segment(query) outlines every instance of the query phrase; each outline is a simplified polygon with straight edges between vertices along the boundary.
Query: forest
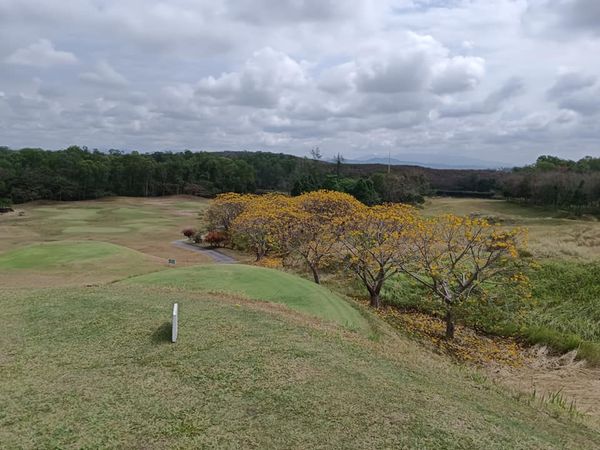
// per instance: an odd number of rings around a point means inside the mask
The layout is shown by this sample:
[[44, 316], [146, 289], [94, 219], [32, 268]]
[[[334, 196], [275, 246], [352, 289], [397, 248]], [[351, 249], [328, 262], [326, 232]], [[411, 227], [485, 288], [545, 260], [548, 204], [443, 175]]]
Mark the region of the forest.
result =
[[513, 201], [566, 210], [574, 214], [597, 214], [600, 209], [600, 158], [587, 157], [575, 162], [551, 156], [540, 156], [533, 165], [503, 170], [464, 170], [434, 169], [415, 166], [388, 166], [376, 164], [346, 164], [340, 154], [333, 162], [322, 161], [318, 153], [304, 158], [280, 153], [256, 152], [160, 152], [150, 153], [90, 150], [85, 147], [72, 146], [66, 149], [54, 151], [32, 148], [14, 150], [0, 146], [0, 207], [36, 200], [53, 200], [66, 201], [92, 199], [108, 196], [140, 196], [149, 197], [183, 194], [211, 197], [224, 192], [250, 193], [283, 192], [295, 195], [322, 189], [349, 193], [367, 205], [391, 202], [418, 204], [428, 195], [483, 197], [502, 197]]

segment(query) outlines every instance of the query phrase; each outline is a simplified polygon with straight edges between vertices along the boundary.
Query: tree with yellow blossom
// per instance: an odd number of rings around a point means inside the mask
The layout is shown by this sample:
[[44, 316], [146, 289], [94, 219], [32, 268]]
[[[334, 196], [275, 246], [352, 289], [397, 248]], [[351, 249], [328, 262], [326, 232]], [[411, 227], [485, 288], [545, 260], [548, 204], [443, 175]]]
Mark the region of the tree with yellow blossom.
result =
[[519, 247], [524, 242], [524, 231], [518, 228], [506, 229], [493, 225], [482, 219], [456, 216], [449, 214], [434, 218], [417, 220], [411, 232], [411, 250], [415, 257], [408, 260], [400, 260], [396, 267], [429, 289], [442, 302], [445, 312], [446, 338], [453, 339], [455, 331], [455, 309], [476, 292], [483, 293], [493, 282], [509, 283], [514, 282], [521, 283], [527, 279], [519, 272]]
[[256, 262], [263, 258], [269, 251], [280, 248], [284, 228], [282, 211], [290, 209], [291, 197], [279, 194], [269, 194], [260, 196], [250, 196], [245, 202], [245, 208], [233, 221], [230, 226], [230, 233], [234, 241], [239, 245], [250, 249], [256, 254]]
[[358, 278], [369, 293], [370, 305], [375, 308], [380, 307], [380, 294], [385, 282], [398, 271], [398, 267], [403, 265], [412, 259], [412, 242], [413, 230], [417, 220], [414, 208], [401, 204], [386, 204], [367, 208], [362, 208], [355, 211], [353, 215], [338, 220], [336, 225], [344, 251], [343, 256], [349, 268]]
[[212, 201], [210, 206], [207, 211], [207, 217], [210, 230], [221, 230], [228, 233], [233, 222], [246, 208], [247, 206], [256, 196], [251, 194], [230, 193], [226, 193], [220, 194]]
[[339, 233], [336, 228], [336, 222], [354, 216], [357, 211], [367, 208], [351, 195], [334, 191], [320, 190], [301, 195], [293, 199], [292, 211], [281, 211], [285, 225], [285, 232], [282, 236], [283, 244], [290, 254], [295, 254], [301, 257], [312, 273], [315, 283], [320, 284], [320, 273], [322, 265], [333, 260], [339, 255], [340, 249]]

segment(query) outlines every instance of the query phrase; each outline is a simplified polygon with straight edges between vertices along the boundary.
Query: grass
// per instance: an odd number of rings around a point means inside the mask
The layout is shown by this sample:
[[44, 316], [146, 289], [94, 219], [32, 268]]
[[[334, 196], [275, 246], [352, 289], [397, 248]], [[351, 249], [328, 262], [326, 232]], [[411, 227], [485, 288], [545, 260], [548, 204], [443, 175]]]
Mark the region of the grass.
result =
[[501, 200], [449, 198], [441, 197], [428, 199], [421, 212], [426, 215], [437, 215], [447, 213], [452, 213], [460, 215], [468, 215], [473, 214], [494, 219], [508, 226], [522, 226], [528, 228], [528, 247], [535, 257], [541, 258], [564, 259], [579, 261], [594, 261], [600, 259], [600, 221], [584, 220], [574, 220], [563, 218], [560, 213], [552, 210], [519, 205]]
[[[378, 317], [361, 313], [335, 293], [288, 273], [255, 267], [199, 265], [204, 257], [170, 246], [184, 226], [199, 226], [206, 201], [185, 197], [153, 199], [114, 198], [96, 201], [21, 205], [26, 215], [0, 217], [0, 406], [0, 448], [320, 448], [595, 448], [600, 440], [598, 431], [541, 405], [519, 401], [468, 367], [459, 367], [391, 331]], [[570, 311], [559, 300], [575, 286], [582, 273], [557, 274], [541, 273], [543, 281], [553, 277], [566, 288], [540, 284], [540, 296], [547, 299], [548, 318], [562, 314], [566, 327]], [[584, 327], [595, 304], [586, 302], [594, 292], [594, 273], [583, 283], [589, 287], [569, 303], [580, 308], [576, 327]], [[171, 303], [180, 303], [180, 331], [178, 344], [169, 344]], [[389, 286], [407, 304], [422, 298], [422, 293], [406, 283]], [[560, 219], [522, 218], [541, 227], [567, 227]], [[577, 236], [576, 254], [594, 239], [594, 229]], [[178, 269], [167, 269], [166, 258], [176, 258]], [[540, 326], [555, 326], [540, 314]]]
[[326, 288], [294, 275], [273, 269], [242, 265], [203, 265], [153, 273], [133, 278], [127, 281], [129, 283], [175, 287], [196, 291], [220, 291], [242, 295], [252, 299], [284, 304], [293, 310], [338, 323], [348, 328], [368, 332], [369, 328], [367, 321], [357, 309]]
[[[594, 448], [599, 443], [600, 435], [586, 426], [544, 408], [521, 403], [469, 371], [465, 371], [393, 334], [379, 343], [305, 320], [263, 303], [233, 299], [217, 294], [120, 283], [96, 288], [68, 288], [25, 291], [5, 291], [0, 300], [0, 361], [0, 441], [5, 448], [403, 448]], [[177, 344], [169, 344], [168, 318], [173, 301], [180, 303], [180, 336]]]
[[[463, 322], [484, 332], [499, 335], [520, 337], [530, 344], [541, 344], [546, 345], [559, 352], [565, 352], [577, 349], [579, 357], [595, 365], [600, 365], [600, 283], [600, 262], [588, 262], [542, 261], [537, 268], [530, 270], [529, 275], [532, 287], [532, 300], [512, 298], [502, 291], [494, 293], [499, 299], [498, 306], [482, 303], [472, 303], [459, 312]], [[442, 317], [443, 312], [438, 301], [432, 298], [424, 288], [400, 274], [390, 281], [383, 292], [383, 297], [386, 302], [408, 310], [417, 310]]]
[[65, 241], [37, 243], [0, 253], [0, 285], [7, 287], [18, 287], [23, 288], [46, 287], [60, 285], [76, 285], [108, 282], [118, 280], [128, 276], [141, 274], [165, 268], [166, 265], [159, 260], [129, 248], [105, 242], [93, 241]]
[[578, 349], [579, 356], [595, 364], [600, 366], [600, 261], [595, 263], [582, 263], [546, 262], [531, 274], [535, 302], [525, 318], [526, 326], [523, 333], [530, 342], [546, 344], [563, 351]]
[[110, 243], [85, 241], [79, 242], [75, 241], [67, 242], [58, 242], [34, 244], [21, 248], [0, 254], [0, 269], [12, 270], [15, 269], [39, 269], [50, 270], [67, 265], [74, 265], [95, 260], [102, 260], [108, 257], [120, 254], [124, 254], [131, 257], [133, 252], [129, 251], [124, 248]]
[[129, 248], [165, 260], [172, 258], [176, 259], [179, 265], [197, 264], [211, 261], [205, 256], [174, 248], [170, 242], [180, 237], [180, 231], [187, 226], [200, 227], [200, 219], [199, 215], [207, 206], [209, 201], [199, 198], [178, 196], [159, 198], [129, 198], [119, 197], [77, 202], [39, 202], [19, 205], [18, 209], [25, 211], [23, 216], [14, 215], [0, 218], [0, 253], [8, 251], [34, 243], [70, 240], [90, 240], [108, 242]]

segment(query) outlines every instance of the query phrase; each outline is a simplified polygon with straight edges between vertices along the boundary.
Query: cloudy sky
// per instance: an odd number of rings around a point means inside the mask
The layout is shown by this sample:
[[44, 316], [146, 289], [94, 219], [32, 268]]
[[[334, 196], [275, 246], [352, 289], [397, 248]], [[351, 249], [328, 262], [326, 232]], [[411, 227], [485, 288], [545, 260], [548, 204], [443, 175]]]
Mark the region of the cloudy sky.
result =
[[176, 150], [267, 150], [306, 155], [312, 146], [319, 146], [326, 157], [338, 152], [351, 159], [370, 155], [435, 154], [444, 162], [457, 156], [509, 163], [525, 163], [547, 153], [573, 158], [600, 153], [600, 0], [591, 0], [131, 0], [0, 0], [0, 146], [59, 148], [74, 144], [103, 149]]

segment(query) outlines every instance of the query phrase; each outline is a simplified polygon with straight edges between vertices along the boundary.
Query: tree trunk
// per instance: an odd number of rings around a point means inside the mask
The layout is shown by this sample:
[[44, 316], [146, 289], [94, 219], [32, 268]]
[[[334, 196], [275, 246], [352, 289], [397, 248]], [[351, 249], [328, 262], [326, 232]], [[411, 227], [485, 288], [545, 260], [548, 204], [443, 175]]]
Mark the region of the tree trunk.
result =
[[454, 317], [451, 309], [448, 309], [446, 313], [445, 319], [446, 323], [446, 331], [445, 335], [446, 339], [451, 340], [454, 338], [455, 330], [455, 326]]
[[379, 292], [370, 292], [370, 306], [376, 309], [378, 309], [380, 306], [380, 299]]
[[314, 281], [316, 284], [320, 284], [320, 276], [318, 270], [314, 265], [310, 264], [309, 265], [309, 266], [313, 275]]

